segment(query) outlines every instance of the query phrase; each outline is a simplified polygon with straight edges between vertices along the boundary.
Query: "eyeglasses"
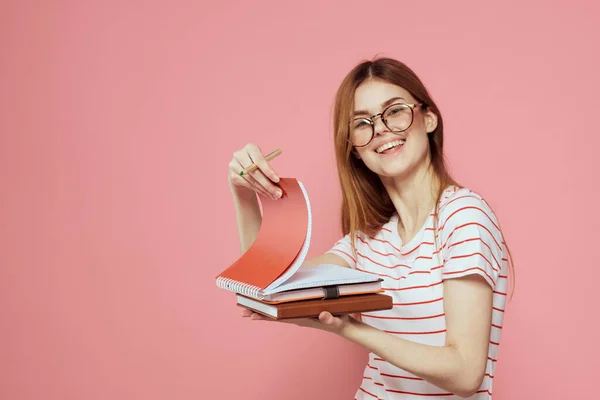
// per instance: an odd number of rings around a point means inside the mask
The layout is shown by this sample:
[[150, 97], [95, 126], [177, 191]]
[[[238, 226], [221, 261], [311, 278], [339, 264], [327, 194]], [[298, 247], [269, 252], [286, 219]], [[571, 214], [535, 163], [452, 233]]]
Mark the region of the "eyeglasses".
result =
[[422, 105], [422, 103], [415, 104], [399, 103], [394, 103], [386, 108], [380, 113], [374, 115], [369, 118], [359, 117], [354, 119], [349, 123], [350, 133], [350, 141], [354, 147], [364, 147], [370, 143], [374, 136], [375, 118], [381, 117], [383, 123], [391, 132], [396, 133], [404, 132], [412, 125], [414, 118], [414, 109]]

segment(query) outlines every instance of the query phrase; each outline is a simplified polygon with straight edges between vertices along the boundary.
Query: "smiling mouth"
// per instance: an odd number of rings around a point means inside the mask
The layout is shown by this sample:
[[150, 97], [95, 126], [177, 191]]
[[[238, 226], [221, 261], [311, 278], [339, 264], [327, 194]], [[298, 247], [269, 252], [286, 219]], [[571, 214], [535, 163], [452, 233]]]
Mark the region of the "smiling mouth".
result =
[[381, 154], [393, 148], [404, 145], [405, 141], [405, 140], [400, 139], [385, 144], [380, 146], [374, 150], [379, 154]]

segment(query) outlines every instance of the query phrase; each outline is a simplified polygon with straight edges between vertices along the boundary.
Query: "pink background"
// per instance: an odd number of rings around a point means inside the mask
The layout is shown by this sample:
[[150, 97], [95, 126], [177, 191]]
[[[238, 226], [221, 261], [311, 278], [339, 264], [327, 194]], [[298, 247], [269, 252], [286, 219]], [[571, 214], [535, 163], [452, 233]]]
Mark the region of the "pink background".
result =
[[402, 59], [416, 70], [432, 92], [445, 116], [448, 160], [458, 180], [485, 195], [497, 213], [516, 258], [517, 290], [507, 312], [494, 389], [494, 399], [594, 398], [600, 362], [596, 325], [599, 266], [595, 253], [600, 225], [597, 202], [598, 140], [598, 7], [593, 1], [544, 2], [339, 2], [163, 2], [3, 1], [0, 16], [0, 399], [37, 399], [351, 399], [362, 376], [367, 352], [334, 336], [287, 325], [241, 320], [232, 295], [216, 289], [214, 277], [239, 255], [235, 221], [225, 173], [233, 151], [252, 140], [266, 152], [280, 146], [285, 153], [273, 163], [281, 175], [299, 177], [308, 188], [314, 210], [314, 241], [309, 255], [325, 251], [338, 237], [338, 194], [331, 141], [331, 108], [336, 85], [355, 63], [378, 54]]

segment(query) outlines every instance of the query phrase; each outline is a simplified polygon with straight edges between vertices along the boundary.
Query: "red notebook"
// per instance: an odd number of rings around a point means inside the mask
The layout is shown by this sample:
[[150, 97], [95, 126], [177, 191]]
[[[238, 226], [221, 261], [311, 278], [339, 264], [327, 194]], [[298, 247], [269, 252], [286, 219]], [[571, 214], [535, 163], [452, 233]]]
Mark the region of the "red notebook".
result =
[[336, 291], [338, 296], [380, 292], [382, 279], [376, 275], [336, 265], [329, 264], [302, 268], [310, 244], [312, 224], [312, 216], [309, 198], [302, 182], [292, 178], [281, 178], [278, 184], [283, 193], [282, 199], [274, 200], [260, 196], [263, 214], [261, 226], [256, 239], [250, 248], [237, 260], [216, 277], [216, 283], [219, 288], [231, 291], [246, 297], [261, 300], [281, 300], [273, 294], [286, 293], [286, 299], [300, 300], [304, 297], [315, 299], [314, 290], [309, 293], [306, 288], [323, 288], [323, 299], [331, 289], [339, 285], [356, 285], [357, 290], [349, 287]]

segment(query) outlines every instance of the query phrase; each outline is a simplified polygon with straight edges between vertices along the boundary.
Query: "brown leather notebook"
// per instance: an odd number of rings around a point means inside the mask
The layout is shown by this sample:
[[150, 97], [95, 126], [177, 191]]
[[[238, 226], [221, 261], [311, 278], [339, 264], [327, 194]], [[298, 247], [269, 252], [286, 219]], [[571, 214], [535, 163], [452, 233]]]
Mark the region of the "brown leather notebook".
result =
[[335, 315], [340, 315], [354, 313], [391, 309], [393, 306], [392, 297], [387, 295], [373, 293], [375, 294], [354, 295], [344, 296], [337, 298], [330, 299], [304, 300], [273, 304], [267, 303], [241, 295], [237, 295], [237, 304], [242, 307], [250, 309], [261, 314], [277, 320], [282, 319], [312, 317], [317, 317], [323, 311], [328, 311]]

